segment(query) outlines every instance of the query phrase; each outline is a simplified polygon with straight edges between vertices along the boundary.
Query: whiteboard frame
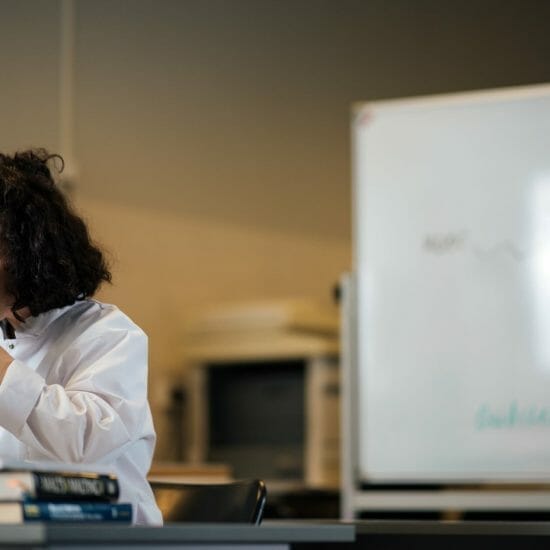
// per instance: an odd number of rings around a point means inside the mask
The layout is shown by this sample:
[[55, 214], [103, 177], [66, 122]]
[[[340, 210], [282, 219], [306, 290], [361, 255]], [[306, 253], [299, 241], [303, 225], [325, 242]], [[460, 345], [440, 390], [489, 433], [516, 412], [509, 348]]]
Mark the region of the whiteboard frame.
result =
[[[499, 100], [510, 100], [542, 97], [550, 95], [550, 83], [474, 91], [355, 103], [352, 107], [351, 127], [352, 167], [352, 273], [343, 276], [341, 281], [342, 297], [342, 351], [341, 476], [341, 518], [354, 519], [360, 510], [397, 511], [491, 510], [496, 511], [550, 511], [550, 483], [529, 483], [519, 480], [481, 483], [468, 479], [437, 482], [425, 484], [421, 481], [406, 483], [399, 482], [399, 486], [407, 485], [407, 489], [386, 491], [381, 486], [392, 487], [391, 483], [377, 483], [370, 489], [367, 481], [359, 477], [359, 427], [358, 408], [359, 392], [357, 383], [359, 367], [357, 332], [359, 319], [357, 304], [358, 239], [360, 214], [358, 204], [359, 189], [356, 144], [356, 127], [367, 109], [378, 110], [388, 107], [403, 106], [477, 104]], [[422, 485], [438, 486], [438, 490], [422, 489]]]

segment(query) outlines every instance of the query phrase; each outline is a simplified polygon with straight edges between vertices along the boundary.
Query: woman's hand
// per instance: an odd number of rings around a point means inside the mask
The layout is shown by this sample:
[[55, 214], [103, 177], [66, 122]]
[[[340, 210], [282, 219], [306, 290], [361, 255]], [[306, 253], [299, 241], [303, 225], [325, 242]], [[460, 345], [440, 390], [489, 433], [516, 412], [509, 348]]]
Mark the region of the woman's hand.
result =
[[4, 377], [7, 370], [7, 369], [13, 360], [13, 357], [7, 353], [4, 349], [0, 347], [0, 383], [2, 382]]

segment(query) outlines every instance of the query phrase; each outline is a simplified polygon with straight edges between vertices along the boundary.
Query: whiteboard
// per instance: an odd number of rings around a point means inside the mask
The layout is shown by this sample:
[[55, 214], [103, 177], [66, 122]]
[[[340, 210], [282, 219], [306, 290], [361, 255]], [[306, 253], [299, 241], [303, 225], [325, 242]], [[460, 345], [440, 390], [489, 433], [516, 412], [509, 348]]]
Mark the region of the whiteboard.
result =
[[354, 189], [354, 267], [357, 277], [357, 463], [360, 480], [386, 482], [550, 481], [550, 85], [482, 92], [357, 104], [352, 122]]

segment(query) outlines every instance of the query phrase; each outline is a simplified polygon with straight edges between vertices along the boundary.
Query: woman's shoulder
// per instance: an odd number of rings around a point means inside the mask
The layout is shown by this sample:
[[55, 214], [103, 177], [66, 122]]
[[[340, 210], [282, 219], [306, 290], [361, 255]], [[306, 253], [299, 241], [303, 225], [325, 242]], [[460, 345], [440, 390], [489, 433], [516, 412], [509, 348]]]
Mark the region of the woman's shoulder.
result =
[[80, 300], [62, 310], [53, 322], [58, 330], [61, 329], [74, 331], [78, 333], [85, 333], [89, 336], [96, 334], [103, 334], [107, 332], [122, 331], [138, 335], [145, 335], [141, 328], [135, 323], [123, 312], [115, 305], [103, 302], [93, 299]]

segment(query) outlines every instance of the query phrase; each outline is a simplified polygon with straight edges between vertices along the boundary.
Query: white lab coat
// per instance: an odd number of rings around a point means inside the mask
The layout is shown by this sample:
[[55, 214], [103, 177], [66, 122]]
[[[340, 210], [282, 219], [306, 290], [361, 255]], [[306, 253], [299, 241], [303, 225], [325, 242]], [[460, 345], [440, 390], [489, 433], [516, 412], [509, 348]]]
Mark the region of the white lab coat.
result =
[[30, 318], [16, 332], [16, 339], [0, 340], [0, 345], [14, 358], [0, 386], [0, 458], [37, 461], [58, 461], [72, 463], [94, 463], [107, 466], [118, 475], [121, 491], [120, 502], [132, 502], [136, 524], [161, 524], [162, 520], [146, 478], [154, 450], [155, 434], [147, 396], [147, 336], [130, 319], [114, 306], [86, 300]]

